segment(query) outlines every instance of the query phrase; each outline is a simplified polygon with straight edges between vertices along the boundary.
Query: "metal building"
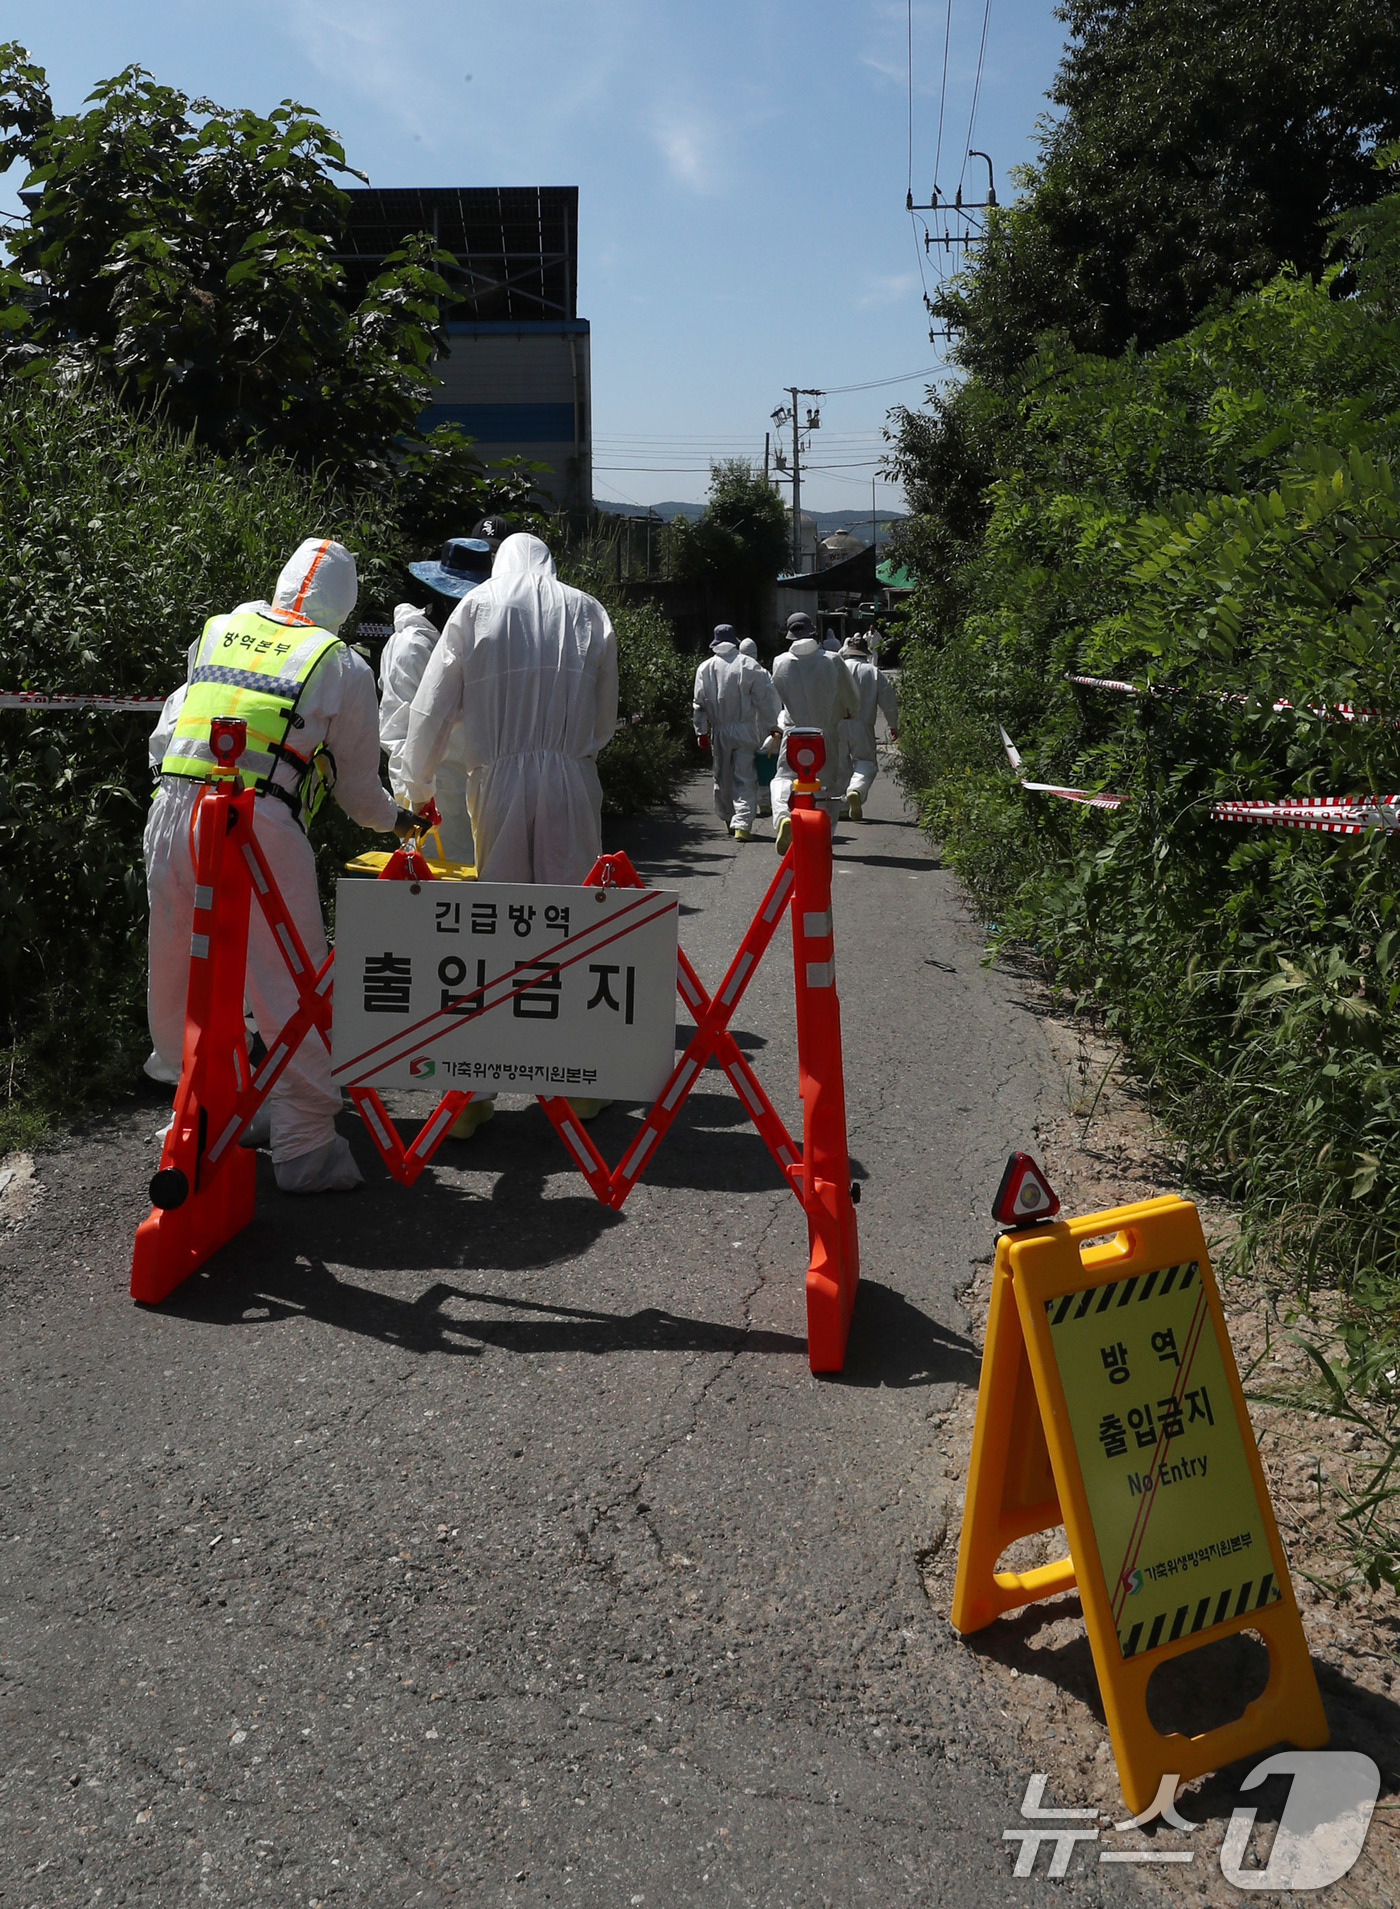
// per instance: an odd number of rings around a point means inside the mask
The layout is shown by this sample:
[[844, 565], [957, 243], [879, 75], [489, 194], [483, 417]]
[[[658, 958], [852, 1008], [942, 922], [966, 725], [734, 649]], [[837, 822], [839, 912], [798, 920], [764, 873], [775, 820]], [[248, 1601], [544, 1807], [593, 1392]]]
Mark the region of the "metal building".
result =
[[577, 187], [370, 189], [353, 190], [348, 251], [338, 255], [353, 289], [363, 288], [410, 233], [426, 230], [456, 257], [464, 275], [464, 295], [446, 322], [451, 351], [434, 366], [442, 388], [424, 423], [457, 422], [476, 442], [477, 454], [488, 462], [516, 454], [551, 467], [539, 484], [560, 508], [587, 510], [592, 503], [590, 324], [577, 316]]

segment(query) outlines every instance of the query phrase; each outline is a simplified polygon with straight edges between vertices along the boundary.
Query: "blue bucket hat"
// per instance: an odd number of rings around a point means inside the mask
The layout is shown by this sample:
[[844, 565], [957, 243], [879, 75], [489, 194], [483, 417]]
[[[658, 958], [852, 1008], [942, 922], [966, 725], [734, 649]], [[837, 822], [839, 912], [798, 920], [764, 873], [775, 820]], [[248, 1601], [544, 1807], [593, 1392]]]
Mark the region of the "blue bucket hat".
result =
[[734, 627], [730, 624], [725, 623], [715, 626], [710, 647], [713, 651], [723, 644], [737, 645], [737, 636]]
[[451, 598], [460, 598], [489, 579], [492, 562], [491, 545], [481, 537], [451, 538], [444, 545], [440, 561], [413, 562], [408, 566], [410, 573], [438, 593]]

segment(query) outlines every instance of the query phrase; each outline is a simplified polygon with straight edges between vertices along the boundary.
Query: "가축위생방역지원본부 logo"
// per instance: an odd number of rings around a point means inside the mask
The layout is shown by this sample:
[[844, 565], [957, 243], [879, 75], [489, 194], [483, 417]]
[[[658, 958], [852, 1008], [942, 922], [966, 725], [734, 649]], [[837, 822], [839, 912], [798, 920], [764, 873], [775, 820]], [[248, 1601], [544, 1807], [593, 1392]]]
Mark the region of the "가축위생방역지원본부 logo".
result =
[[[1264, 1758], [1241, 1783], [1241, 1794], [1256, 1790], [1271, 1777], [1287, 1775], [1292, 1779], [1266, 1863], [1250, 1848], [1258, 1806], [1236, 1806], [1225, 1829], [1218, 1860], [1225, 1880], [1242, 1891], [1322, 1890], [1346, 1875], [1361, 1854], [1380, 1787], [1379, 1767], [1367, 1756], [1352, 1751], [1288, 1751]], [[1030, 1777], [1020, 1811], [1024, 1825], [1003, 1830], [1003, 1840], [1020, 1843], [1013, 1873], [1019, 1879], [1042, 1873], [1053, 1880], [1066, 1877], [1078, 1846], [1099, 1844], [1102, 1834], [1096, 1809], [1044, 1806], [1045, 1774]], [[1156, 1821], [1188, 1837], [1205, 1826], [1185, 1818], [1175, 1806], [1177, 1776], [1166, 1775], [1150, 1808], [1112, 1827], [1114, 1836], [1130, 1836]], [[1141, 1837], [1135, 1843], [1097, 1849], [1099, 1864], [1189, 1865], [1198, 1852], [1189, 1846], [1157, 1847], [1157, 1839]], [[1049, 1846], [1049, 1864], [1036, 1868], [1041, 1846]]]

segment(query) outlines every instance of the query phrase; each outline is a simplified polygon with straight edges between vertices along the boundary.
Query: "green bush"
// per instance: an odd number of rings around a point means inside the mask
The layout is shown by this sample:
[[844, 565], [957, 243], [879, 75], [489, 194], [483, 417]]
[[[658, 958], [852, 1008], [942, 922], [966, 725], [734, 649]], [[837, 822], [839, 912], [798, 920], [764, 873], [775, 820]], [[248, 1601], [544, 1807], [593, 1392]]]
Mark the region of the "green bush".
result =
[[[1313, 1282], [1337, 1284], [1389, 1351], [1365, 1383], [1400, 1363], [1400, 920], [1396, 840], [1228, 827], [1209, 818], [1221, 798], [1400, 791], [1400, 194], [1347, 221], [1357, 289], [1285, 276], [1154, 352], [1109, 360], [1048, 348], [1026, 366], [1001, 407], [995, 466], [980, 525], [931, 516], [923, 547], [954, 558], [915, 598], [901, 699], [905, 779], [995, 931], [1034, 949], [1116, 1035], [1196, 1160], [1246, 1204], [1247, 1239]], [[1032, 780], [1111, 790], [1130, 798], [1118, 812], [1092, 811], [1018, 789], [1000, 745], [998, 723], [1011, 733]], [[1068, 686], [1067, 673], [1126, 679], [1162, 692], [1133, 698]], [[1380, 713], [1364, 723], [1327, 716], [1339, 704]]]
[[[210, 614], [269, 593], [281, 562], [306, 534], [333, 534], [358, 554], [363, 604], [393, 602], [394, 540], [370, 507], [347, 501], [273, 455], [236, 468], [162, 428], [135, 419], [100, 387], [60, 387], [0, 383], [0, 614], [5, 632], [4, 687], [153, 696], [168, 694], [185, 676], [187, 648]], [[68, 1112], [99, 1101], [132, 1077], [144, 1040], [145, 890], [140, 843], [151, 786], [146, 743], [155, 722], [137, 714], [0, 713], [0, 1041], [8, 1112], [41, 1105]]]
[[611, 743], [601, 752], [598, 764], [606, 814], [634, 814], [673, 800], [694, 760], [691, 720], [694, 662], [677, 653], [671, 623], [654, 604], [629, 602], [619, 592], [603, 546], [559, 552], [560, 578], [603, 602], [618, 637], [619, 727]]

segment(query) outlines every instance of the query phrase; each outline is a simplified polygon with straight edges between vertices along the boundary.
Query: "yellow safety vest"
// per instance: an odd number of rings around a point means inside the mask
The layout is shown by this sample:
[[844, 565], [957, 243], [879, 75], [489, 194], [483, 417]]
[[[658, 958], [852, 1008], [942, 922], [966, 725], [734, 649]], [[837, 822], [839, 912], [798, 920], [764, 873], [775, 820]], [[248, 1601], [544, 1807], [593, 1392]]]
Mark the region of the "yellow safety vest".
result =
[[[340, 640], [298, 613], [269, 607], [210, 618], [204, 628], [172, 738], [161, 764], [161, 774], [208, 779], [216, 766], [209, 740], [211, 720], [221, 717], [241, 718], [247, 723], [247, 744], [237, 768], [244, 786], [280, 798], [304, 820], [314, 814], [334, 778], [334, 762], [323, 744], [306, 756], [289, 746], [287, 737], [301, 723], [296, 706], [315, 669]], [[295, 789], [270, 779], [279, 762], [287, 763], [296, 776]]]

